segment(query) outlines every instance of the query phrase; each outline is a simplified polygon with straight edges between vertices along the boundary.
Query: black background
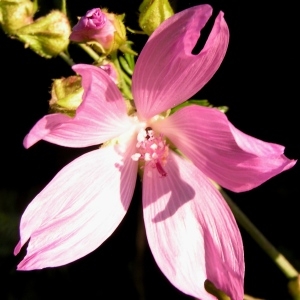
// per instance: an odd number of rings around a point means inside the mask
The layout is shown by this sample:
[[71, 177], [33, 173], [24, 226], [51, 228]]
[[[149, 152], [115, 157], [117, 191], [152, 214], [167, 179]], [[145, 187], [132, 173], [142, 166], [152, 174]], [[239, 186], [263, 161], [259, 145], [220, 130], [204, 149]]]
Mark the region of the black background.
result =
[[[116, 231], [104, 244], [91, 254], [65, 267], [27, 272], [16, 272], [16, 266], [24, 254], [15, 258], [11, 253], [18, 240], [18, 223], [23, 211], [31, 200], [53, 177], [63, 166], [88, 150], [65, 148], [41, 141], [27, 151], [22, 146], [22, 139], [38, 119], [48, 112], [49, 91], [52, 79], [73, 74], [70, 68], [59, 58], [47, 60], [38, 56], [19, 42], [8, 38], [0, 30], [1, 78], [1, 169], [0, 194], [1, 230], [0, 264], [1, 280], [0, 299], [66, 299], [70, 298], [99, 299], [139, 299], [132, 278], [132, 266], [135, 256], [135, 242], [138, 214], [140, 207], [140, 191], [138, 187], [129, 212]], [[296, 42], [299, 32], [299, 26], [296, 22], [296, 8], [291, 0], [282, 5], [263, 5], [256, 1], [188, 1], [178, 0], [171, 2], [177, 11], [199, 4], [210, 3], [216, 11], [223, 10], [231, 35], [228, 51], [220, 69], [205, 87], [193, 98], [208, 99], [213, 105], [229, 105], [228, 117], [235, 126], [246, 133], [266, 141], [285, 145], [288, 158], [298, 159], [300, 154], [298, 104], [299, 98], [298, 89], [299, 47]], [[293, 169], [283, 173], [250, 192], [230, 195], [242, 209], [275, 246], [300, 270], [299, 217], [299, 168], [297, 164]], [[287, 291], [287, 280], [281, 272], [245, 231], [241, 229], [244, 242], [246, 267], [245, 293], [262, 298], [280, 300], [291, 299]], [[146, 299], [191, 299], [175, 289], [165, 278], [157, 267], [147, 247], [144, 264]], [[69, 13], [74, 25], [78, 16], [84, 15], [87, 10], [96, 7], [106, 7], [116, 13], [126, 13], [126, 24], [132, 28], [137, 28], [137, 14], [140, 1], [135, 0], [109, 1], [99, 1], [85, 0], [78, 3], [69, 0]], [[91, 62], [84, 53], [72, 46], [71, 53], [76, 62]], [[39, 11], [40, 16], [57, 5], [60, 1], [41, 1], [43, 8]], [[146, 41], [145, 37], [128, 35], [129, 39], [136, 41], [135, 48], [139, 52]]]

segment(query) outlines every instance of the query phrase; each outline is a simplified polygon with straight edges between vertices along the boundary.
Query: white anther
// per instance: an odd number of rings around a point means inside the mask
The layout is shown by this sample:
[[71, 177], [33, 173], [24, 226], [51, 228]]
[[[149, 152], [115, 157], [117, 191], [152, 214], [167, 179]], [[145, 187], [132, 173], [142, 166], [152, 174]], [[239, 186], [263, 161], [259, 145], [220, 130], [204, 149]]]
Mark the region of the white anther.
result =
[[141, 156], [141, 154], [140, 153], [136, 153], [131, 156], [131, 157], [133, 161], [138, 161]]
[[158, 148], [157, 143], [156, 145], [155, 143], [150, 146], [150, 147], [152, 150], [156, 150]]

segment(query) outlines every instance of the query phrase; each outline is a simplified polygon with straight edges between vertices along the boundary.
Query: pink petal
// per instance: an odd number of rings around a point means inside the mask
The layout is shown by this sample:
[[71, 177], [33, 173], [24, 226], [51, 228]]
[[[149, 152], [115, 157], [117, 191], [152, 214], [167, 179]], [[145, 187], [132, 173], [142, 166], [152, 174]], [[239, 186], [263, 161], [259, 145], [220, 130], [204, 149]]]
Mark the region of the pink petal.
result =
[[227, 25], [221, 11], [216, 19], [214, 26], [202, 51], [196, 55], [190, 54], [197, 42], [200, 35], [200, 31], [204, 26], [211, 15], [213, 9], [208, 5], [200, 5], [185, 10], [176, 14], [164, 22], [151, 36], [139, 56], [133, 76], [133, 81], [132, 90], [139, 115], [143, 118], [147, 119], [177, 105], [191, 97], [207, 83], [219, 67], [223, 59], [228, 45], [229, 33]]
[[136, 181], [137, 169], [137, 163], [131, 159], [133, 148], [129, 149], [124, 154], [113, 145], [102, 149], [95, 150], [78, 158], [62, 169], [44, 189], [28, 206], [21, 219], [20, 231], [21, 239], [15, 249], [15, 256], [30, 237], [26, 256], [18, 266], [18, 270], [29, 270], [64, 265], [80, 258], [94, 250], [110, 236], [122, 220], [128, 209], [133, 193]]
[[216, 287], [224, 291], [234, 300], [239, 300], [243, 298], [243, 283], [244, 271], [243, 248], [242, 242], [238, 227], [230, 210], [225, 201], [209, 180], [190, 162], [171, 152], [166, 167], [167, 177], [160, 177], [156, 170], [152, 170], [152, 178], [144, 174], [143, 183], [143, 198], [145, 226], [149, 244], [154, 257], [161, 270], [174, 286], [183, 292], [200, 299], [216, 299], [205, 291], [204, 282], [207, 278], [214, 283]]
[[126, 112], [126, 106], [123, 98], [117, 87], [110, 78], [106, 72], [94, 66], [81, 64], [73, 67], [74, 70], [82, 76], [82, 83], [84, 90], [83, 101], [77, 110], [75, 118], [73, 118], [60, 114], [54, 114], [46, 115], [36, 123], [24, 140], [24, 145], [27, 149], [41, 139], [63, 146], [74, 147], [83, 147], [100, 144], [117, 136], [128, 130], [131, 124]]
[[297, 162], [294, 160], [290, 160], [283, 154], [284, 147], [276, 144], [264, 142], [241, 132], [232, 125], [228, 120], [225, 114], [216, 109], [197, 106], [190, 106], [181, 109], [169, 117], [153, 125], [154, 129], [158, 130], [168, 137], [176, 147], [210, 178], [226, 188], [236, 192], [247, 191], [261, 184], [270, 178], [292, 167]]

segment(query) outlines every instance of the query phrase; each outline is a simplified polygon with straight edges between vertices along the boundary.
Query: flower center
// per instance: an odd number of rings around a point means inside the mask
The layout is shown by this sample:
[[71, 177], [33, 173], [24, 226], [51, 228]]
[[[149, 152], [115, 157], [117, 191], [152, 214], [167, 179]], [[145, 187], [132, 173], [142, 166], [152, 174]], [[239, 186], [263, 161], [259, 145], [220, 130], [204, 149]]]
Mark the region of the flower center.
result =
[[138, 152], [132, 155], [132, 159], [136, 161], [140, 160], [145, 164], [141, 168], [150, 166], [152, 168], [147, 168], [146, 173], [147, 171], [147, 176], [152, 177], [152, 169], [156, 168], [161, 177], [165, 177], [167, 174], [164, 167], [167, 162], [168, 151], [169, 149], [164, 138], [162, 134], [157, 135], [150, 126], [140, 130], [137, 136], [137, 142], [136, 147]]

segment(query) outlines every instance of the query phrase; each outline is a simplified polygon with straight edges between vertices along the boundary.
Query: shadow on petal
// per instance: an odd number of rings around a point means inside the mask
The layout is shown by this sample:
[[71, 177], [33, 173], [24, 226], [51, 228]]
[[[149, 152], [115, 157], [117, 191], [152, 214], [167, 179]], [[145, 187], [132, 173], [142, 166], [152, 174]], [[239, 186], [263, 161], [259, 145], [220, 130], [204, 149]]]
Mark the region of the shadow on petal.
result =
[[[157, 193], [155, 197], [152, 197], [149, 203], [145, 204], [145, 208], [146, 207], [156, 201], [159, 202], [162, 197], [168, 194], [171, 194], [168, 198], [168, 202], [160, 207], [160, 212], [153, 218], [153, 222], [161, 222], [165, 220], [175, 214], [178, 209], [187, 202], [191, 200], [195, 197], [195, 192], [192, 186], [184, 180], [182, 180], [177, 164], [173, 160], [169, 155], [168, 161], [165, 167], [164, 167], [167, 173], [167, 177], [161, 177], [157, 170], [153, 169], [151, 178], [146, 175], [147, 171], [147, 168], [152, 168], [146, 166], [143, 180], [143, 183], [151, 186], [146, 189], [148, 193], [152, 191], [156, 190]], [[177, 199], [180, 199], [180, 206], [174, 205], [178, 203]]]

